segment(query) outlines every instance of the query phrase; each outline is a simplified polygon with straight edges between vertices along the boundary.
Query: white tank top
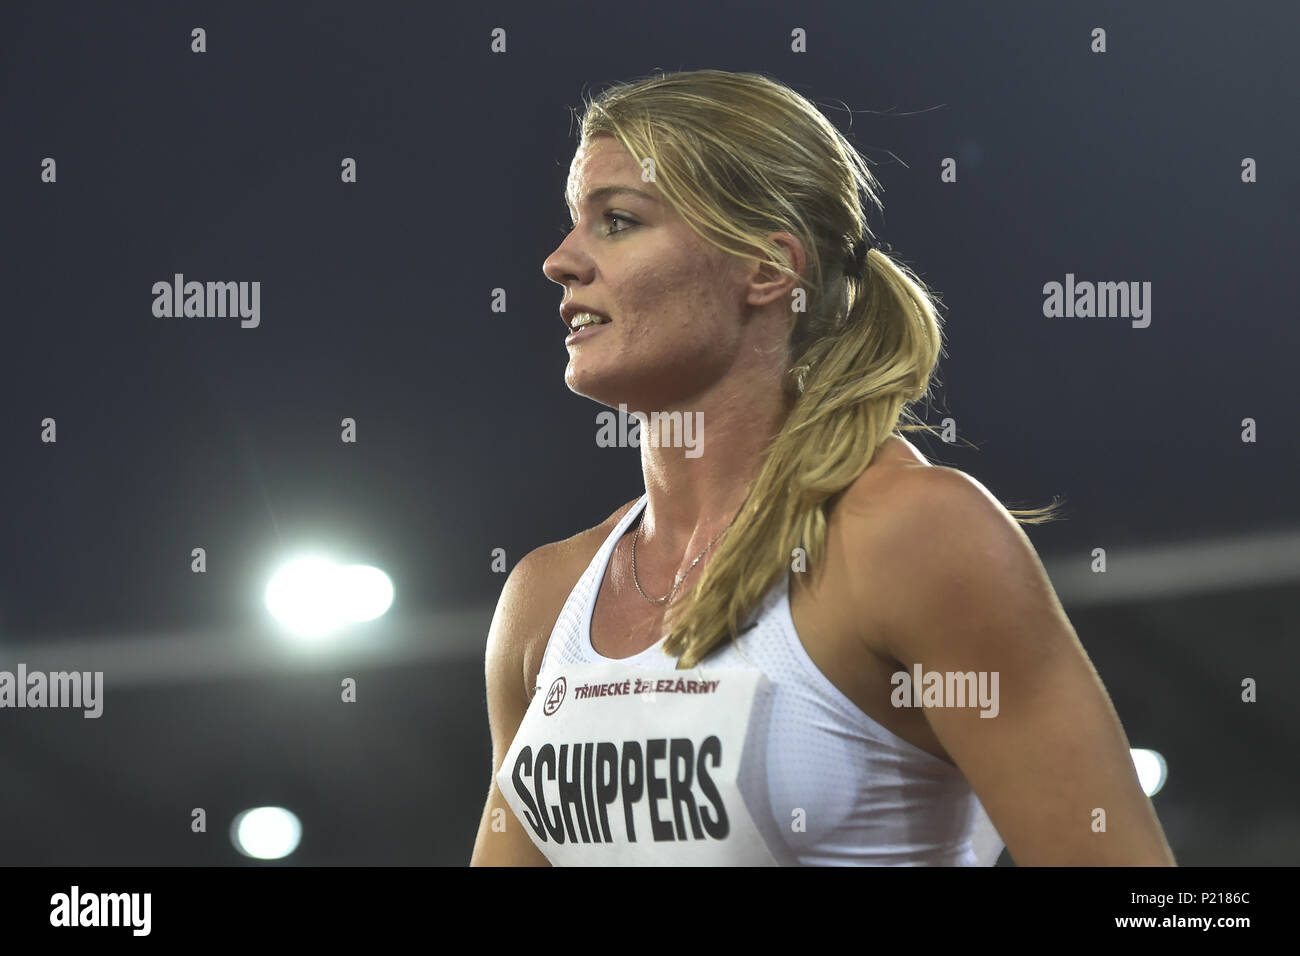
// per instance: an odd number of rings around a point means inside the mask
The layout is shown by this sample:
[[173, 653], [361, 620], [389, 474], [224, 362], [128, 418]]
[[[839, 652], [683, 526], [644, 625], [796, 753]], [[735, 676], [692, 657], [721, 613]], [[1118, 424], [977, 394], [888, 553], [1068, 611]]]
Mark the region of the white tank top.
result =
[[625, 659], [607, 659], [593, 649], [589, 631], [596, 599], [615, 545], [647, 505], [644, 495], [619, 522], [572, 590], [549, 638], [532, 700], [497, 776], [500, 790], [536, 847], [556, 865], [992, 865], [1004, 846], [959, 769], [893, 734], [859, 709], [813, 664], [795, 630], [789, 605], [788, 577], [782, 576], [747, 619], [737, 642], [725, 641], [694, 669], [679, 671], [658, 644]]

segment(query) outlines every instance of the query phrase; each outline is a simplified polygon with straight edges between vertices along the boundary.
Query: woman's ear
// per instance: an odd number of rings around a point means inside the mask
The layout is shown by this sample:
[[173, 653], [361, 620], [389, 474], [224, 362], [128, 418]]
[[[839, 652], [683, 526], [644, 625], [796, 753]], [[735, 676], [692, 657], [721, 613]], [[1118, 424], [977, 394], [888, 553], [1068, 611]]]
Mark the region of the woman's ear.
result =
[[797, 237], [788, 232], [770, 233], [767, 238], [784, 252], [785, 265], [797, 275], [792, 276], [765, 262], [756, 264], [754, 272], [750, 280], [746, 302], [751, 305], [765, 305], [778, 299], [789, 299], [792, 290], [804, 274], [807, 258], [803, 244]]

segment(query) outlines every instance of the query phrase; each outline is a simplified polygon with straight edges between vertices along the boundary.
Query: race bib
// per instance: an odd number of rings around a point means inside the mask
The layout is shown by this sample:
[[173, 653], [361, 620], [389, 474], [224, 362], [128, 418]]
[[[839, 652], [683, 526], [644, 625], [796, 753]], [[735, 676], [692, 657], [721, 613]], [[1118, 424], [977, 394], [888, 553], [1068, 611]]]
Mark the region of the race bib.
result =
[[564, 664], [545, 673], [497, 776], [498, 787], [535, 844], [553, 865], [698, 865], [743, 866], [776, 864], [752, 817], [739, 788], [750, 718], [759, 697], [770, 691], [766, 677], [757, 670], [718, 670], [708, 675], [671, 669], [636, 668], [616, 663]]

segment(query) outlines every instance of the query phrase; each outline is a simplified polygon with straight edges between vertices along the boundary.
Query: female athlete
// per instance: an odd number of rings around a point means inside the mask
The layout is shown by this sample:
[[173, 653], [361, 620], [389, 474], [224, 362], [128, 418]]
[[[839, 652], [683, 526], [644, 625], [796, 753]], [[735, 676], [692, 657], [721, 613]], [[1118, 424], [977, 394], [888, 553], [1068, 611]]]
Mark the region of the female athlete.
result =
[[472, 865], [990, 865], [1004, 845], [1017, 865], [1174, 865], [1173, 855], [1136, 773], [1117, 715], [1020, 524], [1047, 520], [1051, 508], [1012, 513], [966, 473], [932, 464], [899, 432], [923, 428], [906, 407], [926, 395], [943, 345], [938, 305], [921, 279], [877, 244], [865, 220], [879, 187], [861, 156], [808, 99], [761, 75], [705, 70], [659, 75], [616, 86], [587, 103], [566, 189], [573, 227], [543, 268], [565, 290], [560, 309], [569, 356], [564, 382], [575, 393], [636, 416], [645, 493], [587, 531], [529, 552], [507, 577], [489, 633], [485, 666], [494, 773], [471, 860]]

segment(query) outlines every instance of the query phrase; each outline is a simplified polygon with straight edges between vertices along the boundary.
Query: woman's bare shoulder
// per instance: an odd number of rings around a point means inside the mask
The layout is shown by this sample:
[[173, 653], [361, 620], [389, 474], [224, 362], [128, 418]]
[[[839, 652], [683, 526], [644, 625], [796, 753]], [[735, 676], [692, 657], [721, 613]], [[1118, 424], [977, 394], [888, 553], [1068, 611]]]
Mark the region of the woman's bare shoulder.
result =
[[913, 476], [946, 469], [934, 465], [909, 441], [895, 433], [880, 445], [868, 466], [838, 497], [836, 511], [854, 513], [886, 506], [887, 495], [911, 483]]
[[601, 522], [569, 537], [542, 545], [526, 555], [520, 564], [527, 563], [528, 593], [526, 616], [528, 621], [527, 636], [522, 648], [522, 664], [526, 687], [530, 687], [535, 677], [552, 630], [571, 591], [602, 545], [628, 511], [639, 501], [639, 496], [622, 505]]

